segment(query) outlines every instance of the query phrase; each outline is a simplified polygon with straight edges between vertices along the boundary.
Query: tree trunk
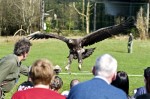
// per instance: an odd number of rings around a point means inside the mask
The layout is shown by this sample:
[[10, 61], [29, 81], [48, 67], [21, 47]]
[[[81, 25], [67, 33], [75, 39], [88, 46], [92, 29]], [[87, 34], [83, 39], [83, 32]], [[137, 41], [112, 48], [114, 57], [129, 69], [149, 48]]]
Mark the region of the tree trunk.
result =
[[45, 1], [41, 0], [41, 29], [43, 32], [44, 28], [44, 2]]
[[138, 30], [140, 35], [140, 39], [143, 40], [147, 39], [148, 37], [147, 29], [148, 27], [146, 21], [148, 20], [147, 17], [145, 17], [143, 13], [144, 13], [144, 11], [142, 7], [141, 7], [137, 15], [137, 19], [136, 26]]
[[90, 30], [90, 0], [88, 0], [87, 5], [86, 9], [87, 7], [86, 12], [87, 10], [86, 14], [81, 13], [75, 6], [75, 2], [73, 2], [73, 6], [75, 10], [76, 11], [78, 11], [76, 12], [82, 16], [86, 17], [86, 33], [89, 34]]
[[[84, 14], [85, 10], [85, 0], [82, 0], [82, 14]], [[82, 30], [86, 29], [85, 28], [84, 23], [84, 18], [86, 17], [82, 16]]]
[[147, 38], [149, 38], [149, 30], [148, 32], [149, 28], [149, 3], [147, 3], [147, 11], [146, 20], [146, 24], [147, 28], [146, 26], [147, 30], [146, 28], [147, 35]]
[[96, 9], [97, 3], [95, 1], [94, 8], [94, 24], [93, 22], [94, 32], [96, 29]]
[[86, 19], [86, 33], [89, 34], [90, 32], [90, 1], [88, 0], [87, 4], [87, 8]]
[[2, 27], [2, 6], [0, 4], [0, 35], [1, 37]]

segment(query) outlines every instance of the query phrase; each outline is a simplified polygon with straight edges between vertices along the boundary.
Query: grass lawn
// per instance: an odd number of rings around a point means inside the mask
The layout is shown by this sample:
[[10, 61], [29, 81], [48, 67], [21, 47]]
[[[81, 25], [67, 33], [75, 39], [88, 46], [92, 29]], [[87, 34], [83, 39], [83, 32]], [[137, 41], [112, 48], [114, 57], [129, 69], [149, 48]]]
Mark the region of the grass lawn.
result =
[[[91, 73], [91, 69], [94, 64], [97, 57], [105, 53], [108, 53], [115, 57], [118, 61], [118, 70], [121, 70], [127, 72], [129, 76], [130, 86], [130, 95], [133, 95], [133, 90], [136, 88], [144, 85], [143, 78], [143, 70], [148, 66], [150, 66], [150, 50], [149, 52], [150, 46], [150, 41], [148, 40], [144, 41], [138, 40], [134, 40], [133, 49], [133, 53], [131, 54], [127, 53], [127, 44], [128, 38], [118, 37], [117, 38], [107, 39], [91, 46], [87, 46], [90, 48], [92, 47], [96, 47], [96, 48], [94, 52], [90, 57], [85, 59], [83, 62], [82, 71], [78, 71], [78, 65], [77, 60], [73, 61], [71, 68], [71, 72], [76, 73], [82, 73], [86, 72], [87, 73]], [[62, 69], [62, 73], [68, 73], [64, 69], [68, 61], [67, 57], [69, 53], [67, 46], [64, 42], [54, 39], [49, 39], [47, 40], [37, 40], [31, 41], [33, 45], [26, 61], [23, 62], [23, 64], [28, 66], [32, 64], [36, 59], [43, 58], [47, 58], [52, 61], [54, 65], [60, 65]], [[8, 38], [0, 37], [0, 59], [4, 56], [13, 52], [13, 48], [15, 41], [13, 37], [13, 39]], [[62, 77], [64, 84], [61, 90], [59, 91], [61, 92], [64, 90], [68, 90], [69, 88], [70, 81], [75, 78], [79, 79], [81, 82], [87, 80], [91, 79], [93, 76], [92, 74], [84, 75], [85, 74], [79, 75], [73, 75], [75, 74], [69, 75], [61, 74], [58, 76]], [[27, 79], [27, 77], [23, 76], [22, 75], [18, 82], [12, 91], [7, 94], [6, 95], [6, 99], [10, 99], [10, 98], [14, 92], [15, 92], [18, 85]], [[135, 75], [141, 75], [139, 76], [133, 76]]]

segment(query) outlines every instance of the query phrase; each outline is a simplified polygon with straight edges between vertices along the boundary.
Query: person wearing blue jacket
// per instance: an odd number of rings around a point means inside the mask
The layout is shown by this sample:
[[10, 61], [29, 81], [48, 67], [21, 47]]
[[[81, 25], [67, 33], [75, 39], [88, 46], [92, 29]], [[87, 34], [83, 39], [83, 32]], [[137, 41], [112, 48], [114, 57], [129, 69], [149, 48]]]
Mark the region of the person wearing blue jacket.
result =
[[75, 86], [71, 89], [69, 94], [67, 98], [68, 99], [127, 99], [127, 97], [125, 93], [121, 90], [115, 87], [110, 84], [116, 77], [117, 69], [117, 60], [110, 55], [109, 54], [105, 54], [97, 58], [95, 65], [93, 68], [93, 70], [94, 78], [90, 80], [83, 82], [82, 82]]

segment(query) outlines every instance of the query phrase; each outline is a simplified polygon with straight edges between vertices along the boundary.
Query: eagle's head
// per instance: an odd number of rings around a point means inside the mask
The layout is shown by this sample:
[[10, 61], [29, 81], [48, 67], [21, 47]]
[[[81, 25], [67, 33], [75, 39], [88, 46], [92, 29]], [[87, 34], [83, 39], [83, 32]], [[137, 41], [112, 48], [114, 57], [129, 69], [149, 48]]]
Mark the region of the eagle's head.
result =
[[68, 43], [71, 44], [73, 44], [75, 42], [71, 39], [69, 39]]

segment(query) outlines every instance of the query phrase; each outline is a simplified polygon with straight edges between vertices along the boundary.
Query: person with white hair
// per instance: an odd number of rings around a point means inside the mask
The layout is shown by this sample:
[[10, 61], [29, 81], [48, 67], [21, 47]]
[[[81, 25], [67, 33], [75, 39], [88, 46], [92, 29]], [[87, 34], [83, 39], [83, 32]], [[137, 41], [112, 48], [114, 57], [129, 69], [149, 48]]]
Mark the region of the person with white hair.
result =
[[115, 58], [108, 54], [105, 54], [101, 56], [97, 58], [97, 59], [92, 71], [94, 76], [96, 76], [92, 79], [84, 82], [82, 82], [75, 86], [71, 89], [69, 94], [67, 98], [68, 99], [127, 99], [127, 97], [125, 93], [121, 90], [115, 87], [110, 84], [116, 77], [117, 69], [117, 60]]

